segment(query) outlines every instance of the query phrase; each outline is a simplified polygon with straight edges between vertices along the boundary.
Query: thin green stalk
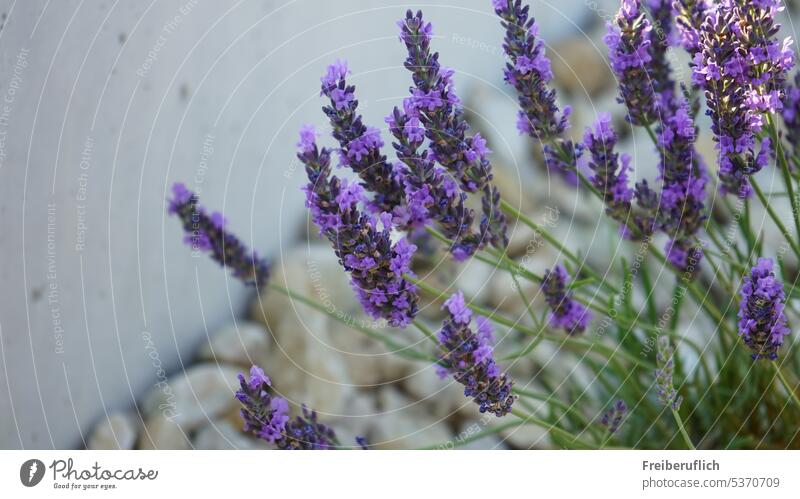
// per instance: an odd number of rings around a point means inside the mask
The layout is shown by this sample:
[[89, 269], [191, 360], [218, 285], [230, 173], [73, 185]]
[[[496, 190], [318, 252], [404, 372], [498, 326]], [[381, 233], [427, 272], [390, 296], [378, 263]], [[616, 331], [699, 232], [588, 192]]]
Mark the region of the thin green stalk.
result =
[[751, 177], [750, 182], [756, 194], [777, 227], [787, 241], [794, 252], [800, 259], [800, 248], [793, 239], [778, 215], [777, 214], [764, 195], [761, 189], [755, 179]]
[[800, 400], [794, 387], [793, 388], [786, 378], [780, 367], [775, 361], [771, 362], [772, 366], [776, 372], [778, 377], [783, 385], [798, 408], [800, 408]]
[[583, 440], [577, 436], [555, 425], [532, 415], [525, 414], [517, 409], [512, 409], [512, 414], [523, 420], [524, 422], [536, 425], [548, 430], [552, 434], [565, 440], [576, 449], [591, 450], [597, 449], [597, 446]]
[[684, 423], [680, 415], [677, 410], [673, 409], [671, 411], [673, 415], [678, 426], [680, 432], [688, 448], [692, 450], [696, 450], [696, 448], [692, 442], [687, 431], [686, 431]]
[[800, 206], [798, 206], [798, 200], [795, 195], [794, 188], [788, 164], [782, 142], [779, 136], [777, 127], [771, 113], [767, 117], [769, 128], [772, 133], [772, 137], [777, 153], [778, 161], [789, 196], [795, 227], [795, 233], [796, 237], [800, 237]]
[[430, 362], [435, 362], [437, 361], [433, 356], [422, 353], [415, 350], [409, 346], [403, 345], [387, 336], [369, 328], [361, 326], [346, 317], [332, 312], [323, 305], [311, 299], [290, 290], [276, 283], [269, 283], [269, 288], [319, 311], [359, 332], [382, 342], [398, 355], [408, 358]]

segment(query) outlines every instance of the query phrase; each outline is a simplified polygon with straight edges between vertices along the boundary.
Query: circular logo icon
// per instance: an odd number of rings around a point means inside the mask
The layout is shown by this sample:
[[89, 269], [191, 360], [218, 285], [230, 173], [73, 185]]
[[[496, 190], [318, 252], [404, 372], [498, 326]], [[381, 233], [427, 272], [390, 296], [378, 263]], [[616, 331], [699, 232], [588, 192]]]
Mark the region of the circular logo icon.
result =
[[20, 479], [23, 485], [27, 487], [33, 487], [40, 483], [44, 476], [45, 472], [45, 466], [43, 462], [37, 459], [30, 459], [23, 463], [20, 469]]

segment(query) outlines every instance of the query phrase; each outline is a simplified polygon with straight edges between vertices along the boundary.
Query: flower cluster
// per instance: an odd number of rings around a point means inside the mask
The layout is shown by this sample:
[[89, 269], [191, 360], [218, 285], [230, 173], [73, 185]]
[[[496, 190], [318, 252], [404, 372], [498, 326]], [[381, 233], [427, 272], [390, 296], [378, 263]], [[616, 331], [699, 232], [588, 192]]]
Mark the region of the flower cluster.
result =
[[617, 432], [627, 414], [628, 408], [624, 400], [618, 399], [614, 404], [605, 411], [601, 418], [601, 424], [606, 427], [609, 433], [613, 434]]
[[668, 107], [673, 98], [676, 84], [673, 78], [668, 56], [668, 49], [674, 37], [672, 0], [647, 0], [646, 4], [653, 18], [653, 29], [650, 36], [651, 40], [650, 52], [652, 59], [648, 71], [652, 79], [652, 85], [660, 108]]
[[786, 138], [788, 143], [792, 145], [794, 155], [796, 156], [800, 150], [800, 73], [796, 73], [793, 85], [787, 86], [783, 103], [782, 116], [786, 129]]
[[654, 90], [655, 80], [648, 70], [653, 63], [651, 34], [652, 25], [641, 8], [640, 0], [622, 0], [622, 5], [614, 21], [608, 24], [608, 32], [604, 40], [609, 49], [611, 68], [618, 77], [620, 90], [619, 102], [624, 103], [627, 107], [629, 123], [644, 126], [656, 121], [657, 116], [657, 100]]
[[490, 152], [483, 137], [478, 132], [469, 138], [467, 134], [470, 128], [453, 85], [454, 70], [441, 67], [438, 60], [438, 53], [431, 51], [432, 25], [424, 21], [421, 10], [414, 14], [410, 9], [403, 20], [398, 21], [401, 39], [406, 47], [408, 55], [404, 65], [412, 74], [413, 85], [410, 89], [411, 96], [404, 103], [404, 111], [414, 127], [418, 121], [430, 143], [431, 158], [442, 166], [456, 181], [462, 190], [467, 193], [481, 192], [484, 203], [485, 228], [490, 244], [502, 250], [507, 242], [505, 217], [501, 209], [485, 209], [496, 205], [497, 191], [491, 186], [492, 168], [488, 158]]
[[572, 297], [572, 293], [567, 288], [569, 275], [563, 265], [556, 265], [553, 269], [545, 271], [541, 286], [546, 301], [550, 309], [549, 322], [552, 327], [563, 329], [570, 335], [574, 335], [584, 331], [591, 319], [591, 315], [583, 305], [579, 303]]
[[472, 315], [464, 300], [463, 294], [459, 291], [451, 296], [444, 304], [449, 316], [443, 323], [442, 328], [438, 334], [438, 338], [443, 348], [443, 353], [439, 356], [440, 375], [452, 374], [455, 380], [465, 386], [464, 395], [473, 398], [481, 413], [489, 411], [499, 417], [509, 413], [516, 398], [511, 392], [513, 384], [493, 360], [492, 330], [489, 320], [483, 317], [476, 317], [477, 332], [473, 332], [470, 326]]
[[699, 31], [705, 19], [707, 11], [711, 8], [711, 4], [710, 0], [674, 0], [673, 5], [675, 24], [680, 45], [693, 56], [700, 49], [699, 40]]
[[309, 183], [304, 189], [306, 193], [306, 204], [311, 212], [312, 221], [320, 228], [321, 234], [328, 238], [345, 270], [350, 273], [351, 283], [367, 313], [374, 318], [384, 318], [393, 326], [406, 327], [418, 311], [416, 286], [405, 279], [403, 274], [411, 274], [410, 265], [416, 247], [403, 238], [393, 244], [391, 239], [392, 215], [386, 212], [378, 216], [383, 229], [378, 229], [378, 219], [360, 211], [359, 204], [365, 202], [361, 185], [351, 184], [330, 174], [330, 152], [326, 148], [318, 149], [313, 128], [304, 126], [298, 146], [298, 157], [305, 166]]
[[776, 278], [773, 268], [773, 260], [766, 258], [759, 258], [756, 264], [745, 278], [740, 289], [741, 304], [738, 315], [739, 319], [739, 334], [743, 339], [745, 343], [753, 352], [752, 359], [763, 359], [776, 360], [777, 352], [784, 341], [784, 337], [790, 334], [790, 330], [787, 326], [787, 320], [784, 314], [784, 304], [785, 296], [782, 285]]
[[288, 400], [280, 397], [275, 397], [270, 394], [271, 382], [260, 367], [253, 365], [250, 370], [250, 379], [246, 379], [243, 374], [239, 374], [240, 389], [236, 393], [236, 397], [243, 406], [240, 413], [244, 423], [244, 430], [275, 445], [280, 450], [324, 450], [336, 448], [338, 444], [334, 431], [330, 428], [318, 422], [315, 411], [309, 411], [306, 407], [302, 407], [302, 415], [297, 416], [293, 421], [290, 417]]
[[610, 114], [602, 112], [592, 128], [587, 128], [584, 138], [584, 146], [590, 155], [588, 166], [592, 173], [589, 179], [594, 187], [599, 191], [606, 205], [606, 213], [614, 220], [620, 223], [624, 236], [632, 238], [641, 238], [651, 233], [653, 228], [651, 218], [633, 213], [632, 202], [635, 196], [640, 206], [649, 212], [657, 202], [653, 199], [654, 195], [645, 182], [638, 185], [636, 191], [627, 184], [631, 158], [626, 154], [619, 155], [614, 151], [617, 141], [617, 136], [612, 126]]
[[373, 213], [402, 211], [404, 204], [404, 192], [401, 181], [393, 166], [380, 151], [384, 144], [378, 129], [364, 125], [362, 117], [358, 112], [358, 102], [355, 98], [355, 87], [348, 84], [346, 77], [350, 73], [345, 61], [337, 61], [326, 68], [327, 72], [321, 79], [321, 93], [330, 99], [330, 104], [323, 107], [323, 111], [330, 120], [333, 136], [338, 142], [341, 163], [356, 172], [362, 181], [362, 186], [375, 196], [368, 205]]
[[407, 202], [406, 218], [397, 220], [410, 227], [422, 227], [435, 220], [446, 237], [453, 241], [450, 250], [456, 260], [461, 261], [472, 255], [481, 246], [484, 237], [473, 230], [474, 211], [466, 207], [467, 193], [463, 192], [455, 181], [441, 168], [437, 166], [427, 150], [423, 150], [425, 136], [418, 117], [396, 107], [386, 121], [395, 140], [393, 145], [401, 162], [407, 167], [403, 173], [405, 194]]
[[693, 82], [703, 88], [719, 154], [719, 167], [720, 185], [723, 192], [748, 197], [752, 191], [747, 177], [761, 169], [768, 163], [772, 153], [771, 142], [766, 138], [761, 141], [760, 152], [756, 152], [756, 137], [763, 128], [766, 114], [780, 110], [784, 96], [783, 89], [787, 72], [794, 64], [788, 38], [781, 43], [773, 39], [779, 27], [774, 21], [774, 17], [781, 8], [779, 0], [767, 0], [756, 2], [740, 0], [727, 0], [709, 9], [699, 32], [699, 49], [693, 60]]
[[175, 183], [172, 188], [173, 198], [169, 201], [168, 212], [180, 218], [186, 234], [184, 238], [185, 243], [192, 247], [194, 252], [205, 252], [221, 265], [233, 269], [233, 275], [247, 284], [260, 288], [267, 284], [270, 274], [270, 266], [267, 262], [259, 257], [255, 251], [250, 251], [232, 234], [225, 229], [225, 220], [221, 213], [215, 212], [209, 215], [202, 206], [198, 205], [198, 196], [192, 192], [182, 183]]
[[503, 47], [508, 59], [504, 72], [505, 81], [516, 89], [520, 110], [518, 114], [517, 127], [520, 133], [530, 136], [544, 145], [544, 156], [548, 168], [565, 176], [566, 180], [571, 183], [577, 183], [575, 171], [578, 158], [581, 154], [581, 149], [563, 136], [569, 125], [568, 119], [572, 109], [565, 107], [562, 114], [556, 103], [556, 90], [547, 87], [553, 77], [550, 61], [545, 54], [544, 41], [538, 36], [538, 27], [533, 17], [529, 17], [529, 6], [522, 4], [521, 0], [493, 0], [495, 13], [500, 17], [505, 34]]
[[658, 212], [658, 225], [670, 238], [667, 244], [667, 256], [672, 265], [683, 271], [690, 270], [692, 275], [699, 269], [698, 264], [703, 254], [702, 245], [698, 242], [697, 235], [706, 217], [704, 202], [707, 177], [704, 167], [694, 148], [696, 130], [687, 99], [678, 100], [673, 113], [665, 118], [659, 130], [659, 146], [661, 157], [659, 165], [660, 177], [663, 183], [660, 206]]
[[674, 386], [674, 351], [667, 336], [660, 336], [658, 339], [657, 364], [658, 369], [654, 372], [655, 378], [655, 382], [658, 398], [666, 406], [668, 406], [677, 411], [681, 406], [683, 399], [678, 393]]

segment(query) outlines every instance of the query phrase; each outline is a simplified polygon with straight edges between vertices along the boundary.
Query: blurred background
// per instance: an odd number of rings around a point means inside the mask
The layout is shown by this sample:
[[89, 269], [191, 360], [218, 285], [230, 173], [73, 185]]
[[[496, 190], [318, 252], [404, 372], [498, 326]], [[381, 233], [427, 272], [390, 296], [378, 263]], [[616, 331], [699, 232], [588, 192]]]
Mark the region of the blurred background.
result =
[[[0, 237], [0, 448], [259, 448], [261, 444], [242, 435], [232, 394], [236, 374], [255, 362], [263, 364], [279, 391], [294, 404], [307, 403], [338, 429], [344, 442], [363, 434], [384, 447], [414, 447], [452, 441], [487, 425], [455, 384], [437, 379], [432, 367], [397, 359], [380, 346], [297, 304], [273, 295], [258, 297], [205, 257], [194, 258], [184, 244], [179, 222], [165, 213], [171, 183], [183, 180], [208, 208], [222, 211], [236, 234], [275, 262], [275, 278], [352, 314], [359, 310], [333, 252], [308, 229], [300, 188], [306, 175], [293, 156], [300, 124], [313, 123], [326, 130], [318, 79], [334, 59], [348, 59], [365, 123], [383, 128], [383, 119], [407, 93], [410, 82], [396, 24], [407, 8], [422, 8], [433, 25], [441, 63], [455, 69], [457, 87], [474, 127], [488, 137], [502, 194], [536, 219], [559, 211], [553, 230], [581, 252], [602, 263], [619, 242], [613, 230], [601, 226], [599, 205], [576, 198], [573, 189], [547, 174], [535, 154], [537, 146], [515, 132], [515, 95], [503, 82], [502, 30], [488, 0], [433, 0], [420, 4], [362, 0], [228, 1], [0, 0], [0, 212], [4, 224]], [[599, 111], [610, 111], [623, 123], [603, 43], [604, 23], [619, 6], [615, 0], [531, 1], [553, 63], [560, 102], [574, 107], [573, 132], [577, 137]], [[495, 306], [518, 310], [520, 305], [509, 283], [482, 267], [439, 271], [440, 278]], [[540, 429], [528, 428], [477, 444], [484, 448], [547, 445]], [[625, 149], [634, 156], [638, 176], [654, 176], [654, 153], [621, 125]], [[525, 255], [532, 235], [515, 226], [511, 249]], [[555, 258], [544, 249], [531, 255], [531, 268], [548, 267]], [[435, 322], [438, 307], [430, 306], [424, 316]], [[709, 154], [713, 147], [707, 139], [700, 147]], [[513, 367], [530, 375], [530, 364]]]

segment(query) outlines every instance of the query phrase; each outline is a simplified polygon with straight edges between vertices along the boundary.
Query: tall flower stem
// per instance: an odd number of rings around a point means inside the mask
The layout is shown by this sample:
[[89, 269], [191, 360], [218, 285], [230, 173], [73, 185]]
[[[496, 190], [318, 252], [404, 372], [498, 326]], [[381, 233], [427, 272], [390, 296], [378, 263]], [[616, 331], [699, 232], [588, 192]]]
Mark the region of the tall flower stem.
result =
[[696, 450], [696, 448], [692, 442], [687, 432], [683, 421], [680, 415], [676, 409], [670, 409], [675, 419], [677, 425], [687, 447], [692, 450]]
[[767, 114], [768, 128], [772, 136], [772, 140], [775, 145], [778, 162], [783, 175], [783, 179], [786, 186], [790, 201], [795, 228], [795, 238], [800, 238], [800, 208], [798, 200], [795, 195], [793, 183], [782, 140], [780, 139], [777, 127], [772, 114]]
[[419, 352], [409, 346], [403, 345], [388, 336], [366, 327], [357, 324], [356, 321], [331, 311], [328, 308], [312, 299], [290, 290], [283, 286], [274, 282], [270, 282], [267, 287], [288, 297], [327, 315], [341, 323], [372, 338], [382, 342], [396, 354], [410, 359], [419, 360], [430, 362], [435, 362], [438, 360], [433, 356]]
[[750, 182], [754, 191], [775, 224], [799, 259], [800, 257], [800, 248], [789, 232], [784, 224], [771, 205], [758, 184], [754, 178], [750, 178]]
[[556, 237], [551, 234], [543, 227], [535, 222], [504, 200], [501, 203], [501, 208], [509, 214], [539, 234], [548, 242], [559, 251], [568, 259], [577, 265], [609, 291], [618, 294], [619, 290], [602, 278], [582, 260], [564, 246]]
[[791, 385], [786, 378], [780, 365], [776, 362], [771, 362], [773, 368], [776, 372], [777, 376], [789, 394], [790, 397], [798, 408], [800, 408], [800, 397], [797, 396], [796, 388]]
[[513, 409], [511, 413], [524, 421], [524, 422], [536, 425], [546, 429], [554, 436], [556, 436], [568, 443], [570, 447], [575, 449], [590, 450], [597, 449], [597, 445], [584, 441], [577, 436], [553, 424], [529, 414], [522, 413], [519, 409]]

